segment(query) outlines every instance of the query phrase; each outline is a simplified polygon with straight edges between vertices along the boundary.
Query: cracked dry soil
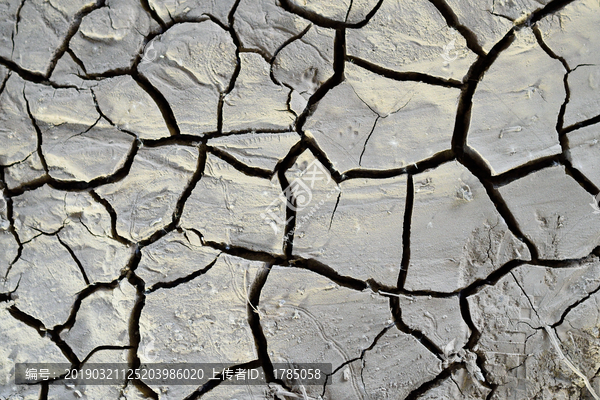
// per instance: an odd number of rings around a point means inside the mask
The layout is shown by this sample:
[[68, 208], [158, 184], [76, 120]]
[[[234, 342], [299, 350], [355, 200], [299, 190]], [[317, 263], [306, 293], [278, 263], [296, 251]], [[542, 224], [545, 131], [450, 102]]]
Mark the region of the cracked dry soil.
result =
[[[0, 399], [324, 399], [335, 400], [372, 399], [597, 399], [600, 392], [600, 209], [597, 204], [600, 180], [600, 2], [591, 0], [0, 0]], [[75, 386], [66, 382], [15, 385], [15, 362], [70, 363], [74, 369], [89, 363], [201, 363], [212, 362], [263, 369], [267, 382], [262, 385], [155, 385], [136, 378], [105, 386]], [[273, 363], [332, 363], [333, 372], [323, 386], [301, 386], [274, 378]]]

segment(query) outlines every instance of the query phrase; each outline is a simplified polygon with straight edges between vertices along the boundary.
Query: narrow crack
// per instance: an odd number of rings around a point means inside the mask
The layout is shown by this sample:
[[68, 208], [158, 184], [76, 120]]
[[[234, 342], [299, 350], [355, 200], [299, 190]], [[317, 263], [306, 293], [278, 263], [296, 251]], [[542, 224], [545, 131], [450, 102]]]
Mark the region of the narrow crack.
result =
[[145, 294], [149, 294], [159, 289], [169, 289], [174, 288], [182, 284], [189, 282], [194, 279], [204, 274], [210, 270], [214, 266], [218, 259], [218, 257], [206, 266], [190, 274], [180, 278], [171, 281], [165, 282], [158, 282], [151, 286], [150, 288], [146, 289]]
[[433, 4], [443, 17], [445, 19], [448, 26], [453, 28], [461, 34], [466, 41], [468, 48], [480, 57], [486, 56], [485, 52], [479, 43], [477, 36], [466, 26], [460, 23], [458, 17], [447, 3], [445, 0], [429, 0], [429, 2]]

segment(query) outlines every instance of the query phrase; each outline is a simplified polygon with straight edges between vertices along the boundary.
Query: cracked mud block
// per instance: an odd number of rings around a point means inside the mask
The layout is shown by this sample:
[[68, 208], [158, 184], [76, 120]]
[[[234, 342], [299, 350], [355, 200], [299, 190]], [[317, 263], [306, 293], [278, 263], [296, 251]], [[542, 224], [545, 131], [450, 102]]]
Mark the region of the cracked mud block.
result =
[[95, 202], [87, 193], [57, 191], [46, 184], [39, 188], [25, 192], [21, 195], [13, 197], [14, 221], [14, 227], [22, 243], [27, 242], [43, 233], [50, 234], [56, 233], [64, 227], [66, 222], [73, 221], [79, 221], [86, 225], [95, 235], [106, 235], [110, 230], [110, 219], [101, 205]]
[[84, 360], [95, 349], [100, 346], [126, 346], [130, 344], [129, 328], [131, 312], [136, 301], [136, 290], [128, 281], [123, 280], [114, 288], [100, 288], [83, 299], [77, 313], [73, 326], [59, 335], [69, 345], [79, 359]]
[[23, 185], [29, 184], [46, 176], [46, 172], [38, 151], [33, 151], [25, 160], [15, 163], [10, 166], [5, 168], [5, 181], [7, 189], [13, 189]]
[[[540, 158], [560, 154], [561, 149], [555, 127], [561, 106], [565, 100], [565, 91], [563, 81], [565, 70], [559, 61], [550, 58], [539, 45], [530, 29], [525, 28], [516, 33], [516, 38], [509, 48], [502, 52], [483, 77], [473, 96], [473, 105], [467, 144], [482, 156], [494, 176]], [[506, 71], [511, 71], [509, 80]]]
[[564, 118], [564, 126], [570, 126], [590, 119], [600, 115], [600, 66], [595, 66], [581, 65], [569, 73], [567, 83], [570, 90], [569, 100], [566, 106]]
[[459, 0], [447, 0], [447, 4], [456, 15], [459, 23], [463, 25], [473, 32], [478, 43], [485, 52], [489, 52], [494, 45], [504, 37], [509, 30], [513, 27], [513, 23], [508, 19], [498, 13], [493, 12], [499, 2], [496, 0], [480, 0], [476, 3]]
[[409, 328], [421, 332], [439, 348], [444, 349], [448, 348], [448, 352], [452, 353], [461, 349], [467, 344], [471, 331], [465, 322], [462, 317], [458, 297], [444, 298], [440, 298], [416, 296], [412, 298], [400, 297], [399, 302], [401, 310], [403, 322], [407, 324]]
[[563, 57], [571, 68], [584, 64], [600, 64], [600, 53], [596, 50], [600, 44], [600, 38], [596, 31], [596, 27], [600, 24], [600, 4], [594, 0], [571, 1], [562, 9], [548, 16], [538, 23], [544, 42], [559, 56]]
[[280, 47], [295, 36], [301, 33], [309, 24], [309, 22], [297, 16], [282, 9], [278, 4], [279, 0], [241, 0], [235, 11], [233, 28], [239, 37], [242, 48], [255, 50], [259, 52], [268, 59], [272, 59]]
[[209, 139], [208, 144], [220, 150], [224, 151], [247, 166], [256, 168], [260, 168], [270, 171], [274, 171], [277, 163], [285, 157], [293, 146], [299, 142], [300, 138], [296, 132], [289, 132], [287, 133], [261, 133], [239, 134]]
[[15, 372], [14, 368], [16, 363], [67, 363], [68, 361], [57, 346], [46, 335], [38, 333], [33, 327], [29, 326], [13, 317], [10, 312], [12, 305], [0, 304], [0, 343], [3, 343], [0, 347], [0, 399], [17, 399], [30, 400], [39, 399], [40, 386], [15, 385]]
[[412, 164], [450, 148], [459, 90], [409, 81], [396, 81], [382, 77], [349, 63], [345, 71], [346, 81], [333, 89], [320, 101], [315, 112], [308, 119], [304, 127], [309, 130], [338, 170], [343, 171], [354, 168], [387, 169], [397, 168]]
[[[128, 399], [128, 397], [121, 397], [122, 386], [127, 382], [117, 380], [115, 385], [82, 385], [67, 383], [60, 385], [50, 385], [47, 398], [49, 400], [59, 400], [84, 398], [85, 399]], [[92, 354], [88, 360], [83, 364], [83, 368], [92, 364], [98, 364], [113, 365], [126, 363], [127, 359], [127, 351], [117, 350], [101, 350]]]
[[361, 374], [366, 393], [370, 394], [371, 398], [378, 399], [396, 398], [400, 399], [405, 398], [409, 393], [437, 376], [442, 370], [441, 361], [413, 336], [401, 332], [394, 327], [386, 331], [375, 347], [366, 351], [363, 360], [364, 364]]
[[198, 148], [172, 145], [155, 148], [142, 147], [137, 153], [130, 170], [126, 177], [115, 183], [99, 187], [96, 192], [114, 207], [117, 215], [117, 232], [122, 236], [134, 242], [146, 239], [173, 222], [173, 216], [182, 193], [189, 184], [198, 166]]
[[[299, 96], [299, 101], [307, 102], [310, 95], [314, 94], [318, 88], [334, 74], [333, 65], [333, 48], [335, 31], [313, 25], [296, 38], [279, 50], [273, 61], [272, 68], [273, 77], [279, 82], [294, 89], [295, 96]], [[304, 107], [299, 110], [295, 110], [296, 114], [300, 114]]]
[[234, 89], [224, 97], [223, 112], [223, 131], [258, 130], [282, 130], [290, 129], [294, 119], [294, 114], [286, 109], [289, 89], [276, 84], [271, 80], [269, 64], [259, 55], [254, 53], [240, 53], [241, 67]]
[[[47, 184], [32, 191], [28, 191], [19, 196], [13, 197], [14, 219], [14, 227], [21, 241], [26, 243], [43, 232], [48, 233], [53, 233], [57, 231], [62, 227], [67, 216], [65, 209], [65, 199], [66, 193], [52, 188]], [[44, 213], [39, 209], [43, 207]]]
[[[561, 347], [564, 353], [579, 370], [590, 379], [595, 378], [592, 384], [597, 393], [600, 386], [598, 380], [598, 371], [600, 367], [600, 317], [599, 313], [600, 305], [600, 295], [597, 291], [589, 298], [579, 304], [568, 313], [560, 325], [556, 327], [556, 333]], [[574, 374], [564, 363], [560, 363], [560, 370], [561, 374], [569, 378], [585, 393], [580, 377]]]
[[417, 72], [447, 78], [462, 80], [476, 56], [467, 48], [465, 39], [455, 30], [447, 25], [442, 15], [429, 1], [423, 0], [408, 2], [393, 0], [384, 2], [378, 11], [365, 27], [358, 29], [349, 29], [346, 34], [346, 42], [348, 55], [362, 59], [381, 67], [400, 72]]
[[572, 177], [566, 174], [564, 166], [556, 166], [534, 172], [523, 178], [519, 179], [499, 188], [500, 194], [512, 212], [525, 236], [535, 245], [540, 258], [556, 260], [565, 259], [572, 259], [584, 257], [600, 244], [600, 219], [589, 210], [590, 201], [594, 200]]
[[491, 390], [487, 388], [471, 376], [465, 368], [460, 368], [451, 372], [451, 375], [443, 380], [440, 384], [436, 386], [417, 398], [419, 400], [449, 400], [453, 399], [460, 400], [486, 400]]
[[308, 1], [302, 0], [283, 0], [282, 3], [289, 4], [288, 8], [293, 8], [306, 17], [312, 17], [317, 20], [325, 19], [339, 23], [352, 24], [358, 24], [365, 21], [369, 15], [375, 12], [379, 2], [376, 0], [344, 0], [333, 3], [323, 0], [312, 0]]
[[[554, 326], [570, 316], [573, 311], [569, 312], [571, 305], [591, 301], [586, 299], [600, 288], [600, 284], [597, 277], [600, 266], [598, 259], [594, 257], [570, 268], [563, 269], [526, 265], [517, 268], [506, 275], [493, 286], [484, 287], [479, 293], [468, 298], [470, 311], [475, 325], [481, 334], [477, 351], [484, 359], [484, 365], [491, 383], [499, 385], [491, 399], [552, 398], [559, 398], [570, 390], [576, 389], [581, 392], [586, 391], [578, 387], [578, 380], [560, 359], [543, 327], [547, 325]], [[595, 314], [589, 311], [585, 314], [590, 317], [587, 322], [587, 329], [593, 329]], [[543, 389], [557, 397], [544, 396], [536, 397]], [[599, 362], [595, 355], [589, 362]]]
[[61, 240], [73, 253], [83, 268], [90, 283], [105, 282], [110, 282], [118, 278], [126, 267], [133, 253], [133, 248], [125, 245], [115, 240], [106, 232], [102, 230], [96, 233], [99, 229], [95, 226], [82, 221], [78, 223], [74, 221], [70, 221], [57, 235]]
[[2, 129], [0, 129], [0, 140], [2, 144], [0, 148], [0, 165], [4, 166], [13, 164], [24, 160], [37, 149], [38, 140], [36, 131], [28, 113], [28, 105], [24, 95], [24, 91], [26, 83], [15, 73], [9, 75], [8, 80], [4, 81], [4, 89], [0, 95], [0, 121], [2, 121]]
[[479, 279], [485, 279], [488, 275], [512, 260], [530, 260], [530, 254], [525, 244], [516, 238], [494, 206], [481, 182], [459, 163], [452, 161], [430, 171], [415, 175], [414, 180], [414, 203], [412, 214], [410, 237], [410, 260], [405, 287], [410, 290], [431, 290], [441, 292], [453, 292], [464, 288]]
[[97, 112], [91, 92], [87, 90], [67, 89], [59, 89], [38, 85], [27, 85], [26, 96], [31, 102], [31, 111], [35, 122], [41, 132], [42, 152], [51, 177], [62, 180], [88, 181], [115, 173], [118, 169], [123, 167], [134, 140], [132, 136], [118, 130]]
[[[13, 36], [16, 26], [17, 15], [22, 4], [22, 2], [12, 1], [3, 1], [0, 5], [0, 14], [3, 18], [0, 19], [0, 56], [10, 60], [14, 48]], [[0, 67], [0, 75], [4, 69]]]
[[50, 77], [51, 82], [56, 85], [71, 87], [85, 88], [92, 85], [93, 81], [82, 79], [86, 75], [84, 70], [79, 63], [75, 55], [71, 52], [65, 52], [61, 58], [58, 61]]
[[283, 233], [281, 229], [272, 229], [262, 216], [273, 202], [278, 204], [273, 205], [281, 215], [285, 209], [285, 202], [278, 201], [281, 194], [281, 189], [276, 177], [271, 180], [245, 175], [229, 164], [208, 153], [204, 174], [185, 203], [180, 224], [184, 229], [195, 229], [200, 232], [206, 241], [244, 247], [257, 251], [265, 251], [277, 253], [281, 253], [283, 242]]
[[236, 68], [236, 48], [230, 34], [211, 20], [198, 23], [185, 23], [177, 24], [149, 43], [146, 47], [146, 61], [139, 64], [138, 70], [164, 97], [171, 108], [182, 134], [200, 135], [217, 130], [217, 112], [220, 96], [226, 92]]
[[69, 317], [74, 302], [79, 292], [85, 288], [86, 283], [79, 267], [69, 252], [55, 236], [42, 235], [25, 244], [21, 256], [12, 266], [7, 276], [7, 281], [3, 287], [13, 290], [18, 286], [14, 293], [18, 296], [14, 304], [22, 311], [41, 321], [49, 329], [59, 324], [66, 322]]
[[[392, 323], [392, 319], [387, 298], [368, 291], [359, 291], [343, 287], [322, 276], [310, 271], [295, 268], [274, 266], [270, 272], [265, 285], [262, 289], [258, 310], [266, 339], [269, 356], [273, 363], [331, 363], [334, 371], [345, 363], [359, 358], [365, 350], [374, 344], [376, 339], [384, 329]], [[336, 390], [342, 389], [330, 384], [326, 389], [327, 399], [335, 399]], [[323, 388], [316, 386], [306, 387], [308, 394], [316, 398]], [[352, 387], [359, 387], [360, 383], [356, 375], [349, 377], [346, 381], [352, 380]]]
[[147, 288], [156, 287], [163, 285], [169, 286], [197, 271], [201, 271], [210, 266], [219, 256], [220, 252], [210, 247], [202, 245], [201, 239], [195, 232], [189, 231], [181, 232], [172, 232], [159, 240], [142, 249], [142, 258], [136, 270], [136, 275], [143, 279]]
[[145, 37], [153, 30], [157, 29], [158, 25], [142, 7], [141, 2], [134, 0], [107, 0], [105, 6], [90, 13], [84, 17], [76, 33], [69, 43], [69, 47], [82, 63], [87, 73], [102, 73], [106, 71], [129, 68], [143, 46]]
[[184, 21], [193, 21], [206, 18], [208, 16], [215, 17], [221, 24], [228, 25], [228, 16], [235, 3], [235, 0], [214, 0], [210, 1], [202, 0], [149, 0], [148, 3], [151, 9], [155, 11], [159, 18], [166, 23]]
[[597, 124], [576, 130], [567, 134], [569, 148], [566, 152], [567, 157], [574, 167], [585, 175], [591, 182], [600, 187], [600, 125]]
[[305, 154], [297, 162], [297, 173], [288, 173], [287, 177], [292, 189], [298, 189], [296, 194], [297, 208], [293, 254], [306, 258], [313, 259], [334, 269], [338, 274], [362, 280], [373, 279], [386, 286], [393, 286], [397, 283], [402, 253], [402, 237], [406, 192], [406, 177], [402, 176], [386, 179], [355, 179], [342, 182], [339, 186], [333, 181], [322, 165], [311, 156]]
[[[6, 56], [24, 69], [41, 74], [47, 74], [51, 69], [55, 56], [61, 53], [62, 48], [68, 41], [73, 33], [72, 29], [77, 29], [81, 21], [81, 17], [98, 7], [100, 3], [90, 0], [76, 0], [72, 1], [60, 0], [55, 1], [33, 0], [22, 1], [15, 16], [15, 27], [11, 36], [13, 44], [11, 54]], [[19, 3], [14, 1], [10, 3]]]
[[154, 100], [135, 80], [129, 76], [122, 76], [103, 80], [91, 89], [100, 110], [104, 116], [120, 130], [131, 132], [141, 139], [159, 139], [170, 135], [169, 128], [165, 125], [165, 121], [161, 112]]
[[[226, 363], [232, 366], [252, 361], [257, 357], [253, 336], [247, 321], [247, 309], [249, 284], [263, 264], [227, 255], [221, 256], [210, 270], [190, 281], [169, 289], [160, 289], [147, 295], [140, 319], [141, 344], [137, 352], [142, 362]], [[181, 386], [153, 387], [162, 399], [180, 399], [191, 393], [197, 386]]]

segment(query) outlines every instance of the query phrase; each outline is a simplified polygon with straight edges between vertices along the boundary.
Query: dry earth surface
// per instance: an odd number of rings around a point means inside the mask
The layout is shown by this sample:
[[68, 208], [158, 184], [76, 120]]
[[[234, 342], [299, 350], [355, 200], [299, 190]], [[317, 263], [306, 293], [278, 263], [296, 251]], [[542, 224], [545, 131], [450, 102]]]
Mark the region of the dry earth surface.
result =
[[[600, 185], [600, 1], [589, 0], [0, 0], [0, 399], [207, 399], [328, 399], [599, 400], [600, 389], [600, 210], [597, 197]], [[117, 385], [77, 386], [63, 382], [15, 385], [15, 363], [69, 363], [74, 369], [89, 363], [190, 363], [211, 362], [262, 369], [267, 379], [263, 385], [155, 385], [142, 379], [124, 380]], [[273, 363], [332, 363], [333, 371], [323, 386], [305, 386], [274, 378]]]

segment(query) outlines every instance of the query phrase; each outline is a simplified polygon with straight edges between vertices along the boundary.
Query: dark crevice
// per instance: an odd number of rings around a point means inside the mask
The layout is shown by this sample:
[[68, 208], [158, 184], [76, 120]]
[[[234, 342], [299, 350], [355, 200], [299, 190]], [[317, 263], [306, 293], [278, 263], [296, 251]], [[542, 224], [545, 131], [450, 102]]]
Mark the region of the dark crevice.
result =
[[110, 291], [117, 287], [120, 281], [124, 277], [120, 277], [109, 283], [102, 283], [98, 282], [89, 285], [79, 292], [73, 303], [68, 319], [63, 323], [55, 326], [51, 331], [57, 335], [58, 335], [65, 330], [70, 330], [74, 325], [76, 321], [77, 315], [83, 301], [84, 300], [98, 291]]
[[467, 135], [470, 124], [473, 96], [478, 85], [485, 73], [498, 57], [500, 53], [511, 45], [515, 38], [514, 27], [497, 43], [493, 47], [485, 57], [480, 56], [470, 68], [465, 78], [466, 84], [462, 89], [457, 109], [457, 113], [452, 140], [452, 148], [460, 159], [463, 155], [465, 146], [467, 142]]
[[151, 7], [148, 0], [140, 0], [140, 3], [142, 7], [151, 17], [151, 18], [159, 24], [163, 32], [167, 30], [167, 26], [163, 20], [160, 17], [154, 8]]
[[11, 60], [13, 57], [15, 48], [15, 44], [14, 39], [16, 34], [18, 34], [19, 25], [21, 18], [21, 12], [26, 0], [21, 0], [16, 12], [15, 17], [14, 31], [11, 34], [11, 41], [12, 45], [11, 54]]
[[289, 265], [295, 267], [311, 271], [323, 276], [329, 279], [339, 285], [348, 288], [359, 291], [363, 291], [369, 287], [367, 283], [349, 276], [345, 276], [341, 275], [331, 267], [315, 259], [306, 259], [298, 257], [295, 257], [289, 260]]
[[199, 153], [196, 169], [176, 204], [172, 216], [171, 222], [162, 229], [155, 232], [148, 238], [138, 242], [141, 248], [150, 245], [174, 230], [178, 227], [187, 199], [189, 198], [197, 184], [203, 176], [206, 162], [206, 145], [202, 144], [198, 147]]
[[83, 8], [74, 15], [74, 20], [67, 32], [59, 48], [56, 50], [51, 58], [49, 65], [44, 75], [46, 79], [51, 76], [59, 60], [65, 53], [69, 47], [70, 40], [77, 33], [84, 18], [86, 16], [92, 12], [105, 6], [106, 0], [97, 0], [95, 4]]
[[562, 135], [566, 135], [566, 134], [576, 130], [582, 128], [599, 123], [600, 123], [600, 115], [594, 117], [574, 124], [569, 126], [562, 129], [560, 133]]
[[481, 57], [486, 56], [485, 52], [479, 43], [476, 35], [467, 27], [459, 22], [458, 17], [447, 3], [443, 0], [429, 0], [438, 10], [445, 20], [448, 26], [455, 29], [463, 36], [466, 41], [467, 47], [476, 54]]
[[105, 345], [101, 345], [91, 350], [81, 363], [84, 364], [96, 353], [100, 351], [109, 350], [129, 350], [133, 347], [129, 346], [125, 346]]
[[519, 224], [506, 203], [500, 194], [497, 188], [489, 179], [485, 179], [485, 176], [482, 176], [481, 171], [473, 161], [473, 157], [465, 157], [463, 152], [463, 157], [459, 158], [459, 161], [474, 175], [480, 180], [484, 187], [488, 196], [493, 203], [496, 209], [507, 225], [509, 229], [517, 239], [521, 240], [527, 247], [533, 260], [539, 259], [539, 255], [537, 249], [530, 239], [521, 231]]
[[57, 332], [53, 330], [47, 330], [43, 323], [36, 318], [27, 314], [14, 305], [12, 305], [7, 309], [13, 317], [26, 325], [35, 329], [41, 337], [48, 337], [61, 351], [63, 355], [67, 358], [74, 368], [78, 368], [81, 366], [81, 362], [73, 351], [64, 340], [61, 339]]
[[459, 293], [459, 302], [460, 310], [462, 318], [469, 328], [471, 333], [467, 342], [465, 346], [468, 349], [473, 350], [477, 344], [481, 336], [481, 332], [479, 330], [475, 325], [470, 312], [470, 308], [467, 295], [464, 291]]
[[259, 313], [257, 312], [259, 305], [261, 291], [266, 282], [271, 269], [271, 264], [266, 264], [266, 266], [259, 270], [255, 279], [251, 286], [248, 296], [247, 312], [248, 320], [254, 339], [259, 360], [264, 371], [266, 382], [272, 382], [276, 380], [273, 372], [273, 365], [268, 353], [268, 343], [261, 326]]
[[258, 129], [249, 128], [245, 129], [241, 129], [222, 132], [209, 132], [205, 133], [205, 136], [209, 136], [211, 139], [220, 137], [236, 135], [255, 133], [272, 133], [274, 134], [287, 133], [291, 132], [289, 128], [279, 129]]
[[241, 172], [246, 175], [270, 180], [273, 176], [273, 172], [262, 168], [257, 167], [249, 166], [240, 161], [232, 155], [216, 147], [208, 146], [207, 148], [208, 152], [212, 154], [231, 165], [237, 170]]
[[161, 92], [151, 84], [149, 80], [138, 72], [136, 67], [132, 72], [131, 76], [146, 93], [151, 96], [155, 103], [158, 107], [162, 115], [166, 125], [171, 135], [175, 136], [180, 134], [180, 130], [174, 113], [169, 103]]
[[433, 379], [422, 384], [417, 388], [411, 391], [403, 400], [417, 400], [423, 395], [430, 390], [434, 389], [439, 386], [447, 379], [452, 377], [452, 373], [457, 370], [461, 368], [461, 363], [451, 363], [448, 367], [444, 369]]
[[543, 7], [544, 8], [539, 9], [532, 13], [528, 20], [523, 22], [524, 25], [531, 26], [545, 17], [551, 14], [555, 13], [574, 1], [576, 0], [553, 0]]
[[407, 187], [403, 225], [402, 240], [402, 255], [400, 267], [400, 271], [397, 282], [397, 287], [400, 289], [404, 289], [409, 266], [410, 264], [410, 257], [411, 229], [412, 217], [414, 202], [414, 180], [413, 175], [409, 174], [407, 180]]
[[220, 251], [226, 254], [252, 261], [261, 261], [269, 264], [286, 265], [287, 263], [286, 258], [282, 255], [277, 255], [261, 251], [252, 250], [242, 247], [210, 241], [203, 241], [203, 244]]
[[485, 278], [476, 280], [465, 288], [459, 292], [461, 298], [466, 298], [475, 294], [481, 290], [486, 286], [491, 286], [495, 285], [498, 281], [509, 273], [513, 270], [518, 267], [526, 264], [530, 264], [530, 262], [522, 260], [511, 260], [502, 266], [491, 273]]
[[[565, 168], [565, 173], [578, 182], [580, 186], [593, 196], [596, 196], [600, 191], [600, 189], [586, 176], [580, 171], [572, 165], [571, 161], [567, 157], [562, 157], [561, 161]], [[567, 139], [565, 136], [565, 142]], [[566, 143], [565, 146], [569, 146]]]
[[236, 64], [228, 85], [224, 92], [220, 94], [217, 107], [217, 134], [219, 135], [223, 134], [223, 113], [224, 99], [233, 89], [241, 71], [241, 63], [240, 50], [242, 46], [239, 38], [234, 29], [235, 12], [236, 12], [241, 0], [237, 0], [228, 14], [228, 27], [222, 27], [229, 33], [236, 48], [235, 54], [236, 60]]
[[[205, 394], [209, 392], [221, 384], [226, 379], [222, 373], [217, 375], [216, 375], [214, 380], [210, 380], [182, 400], [196, 400], [200, 398]], [[249, 362], [241, 364], [233, 365], [227, 368], [233, 371], [240, 369], [248, 370], [251, 369], [256, 369], [261, 367], [261, 363], [260, 360], [254, 360]]]
[[352, 28], [357, 29], [367, 25], [369, 22], [377, 12], [383, 3], [383, 0], [379, 0], [373, 9], [367, 14], [363, 20], [355, 23], [349, 23], [333, 20], [317, 13], [299, 6], [292, 0], [280, 0], [280, 4], [283, 9], [294, 14], [301, 16], [301, 17], [310, 21], [316, 25], [327, 28], [338, 29]]
[[48, 400], [49, 390], [49, 383], [47, 382], [42, 382], [40, 386], [40, 395], [39, 399], [42, 400]]
[[[129, 263], [127, 269], [128, 270], [127, 277], [128, 282], [136, 288], [136, 300], [132, 310], [129, 322], [129, 339], [130, 349], [128, 357], [128, 363], [131, 369], [138, 369], [141, 365], [141, 361], [137, 353], [141, 342], [140, 325], [140, 321], [142, 310], [145, 304], [146, 299], [145, 290], [145, 285], [142, 279], [137, 276], [134, 272], [137, 268], [141, 259], [141, 252], [138, 246]], [[133, 379], [126, 382], [130, 382], [147, 397], [158, 400], [159, 396], [148, 386], [141, 379]]]
[[92, 198], [101, 205], [102, 205], [109, 215], [111, 220], [111, 237], [121, 243], [127, 246], [130, 246], [134, 243], [118, 234], [117, 227], [117, 219], [118, 217], [115, 210], [112, 206], [109, 201], [105, 199], [98, 195], [94, 190], [89, 191]]
[[176, 287], [180, 285], [191, 281], [199, 276], [204, 274], [210, 270], [214, 266], [218, 259], [218, 257], [205, 267], [204, 267], [186, 276], [167, 282], [159, 282], [153, 285], [146, 290], [146, 294], [151, 293], [159, 289], [168, 289]]
[[289, 193], [290, 184], [285, 174], [286, 170], [294, 164], [296, 158], [287, 158], [287, 166], [280, 165], [280, 168], [277, 173], [278, 178], [282, 192], [285, 196], [286, 202], [285, 201], [286, 211], [284, 232], [282, 247], [282, 251], [286, 259], [291, 258], [293, 253], [293, 243], [295, 231], [297, 214], [296, 211], [296, 201], [293, 195]]
[[82, 277], [86, 284], [86, 285], [90, 285], [90, 282], [86, 272], [82, 264], [77, 257], [73, 251], [66, 243], [61, 240], [60, 235], [57, 234], [56, 237], [59, 242], [69, 253], [74, 262], [76, 263], [81, 273]]
[[292, 146], [288, 153], [283, 159], [279, 160], [274, 168], [274, 173], [279, 174], [280, 170], [284, 172], [293, 166], [298, 157], [307, 149], [305, 141], [299, 140], [296, 144]]
[[367, 145], [373, 133], [380, 118], [379, 114], [375, 120], [371, 129], [363, 145], [363, 148], [359, 157], [359, 167], [362, 166], [362, 159], [364, 154], [366, 150]]
[[551, 325], [551, 328], [555, 328], [563, 324], [568, 314], [574, 309], [589, 299], [594, 295], [600, 291], [600, 286], [599, 286], [579, 300], [572, 304], [567, 307], [562, 314], [559, 320], [555, 323]]
[[342, 193], [341, 190], [337, 197], [333, 210], [331, 216], [329, 225], [328, 230], [331, 230], [336, 210], [337, 210], [341, 197]]
[[314, 112], [319, 101], [326, 95], [328, 91], [340, 84], [344, 78], [344, 73], [346, 54], [346, 46], [345, 29], [338, 29], [335, 34], [334, 45], [334, 55], [333, 66], [334, 74], [316, 90], [314, 94], [310, 97], [304, 110], [297, 120], [296, 129], [301, 136], [303, 133], [303, 127], [308, 117]]
[[332, 161], [328, 157], [327, 155], [320, 147], [313, 136], [307, 132], [303, 135], [303, 142], [304, 140], [308, 149], [313, 155], [329, 172], [332, 178], [336, 183], [340, 183], [344, 180], [345, 176], [338, 171]]
[[311, 28], [312, 28], [312, 24], [309, 24], [303, 31], [298, 34], [293, 36], [285, 41], [281, 46], [279, 46], [273, 54], [273, 57], [270, 63], [270, 76], [272, 81], [280, 86], [282, 84], [275, 78], [274, 73], [274, 65], [277, 55], [286, 47], [290, 44], [306, 35]]
[[422, 332], [416, 329], [409, 327], [402, 319], [402, 312], [398, 298], [394, 297], [389, 299], [391, 311], [395, 322], [396, 327], [403, 333], [408, 334], [412, 336], [416, 339], [434, 355], [443, 361], [443, 352], [437, 345]]
[[40, 161], [46, 174], [49, 172], [48, 166], [44, 155], [42, 150], [43, 138], [42, 132], [40, 128], [37, 123], [37, 122], [32, 113], [29, 102], [25, 94], [25, 87], [24, 85], [22, 94], [26, 105], [26, 110], [28, 114], [29, 118], [31, 122], [34, 127], [37, 137], [37, 150]]
[[58, 85], [54, 83], [49, 80], [43, 75], [39, 73], [30, 71], [22, 68], [19, 65], [12, 61], [0, 56], [0, 65], [3, 65], [11, 71], [16, 73], [24, 80], [34, 83], [42, 84], [47, 86], [51, 86], [55, 88], [77, 88], [74, 86], [66, 86]]
[[375, 74], [380, 75], [386, 78], [398, 81], [409, 81], [420, 82], [438, 86], [460, 89], [464, 87], [464, 83], [454, 79], [446, 79], [417, 72], [402, 72], [394, 71], [354, 56], [347, 56], [346, 60]]
[[363, 169], [361, 168], [345, 171], [342, 181], [352, 179], [362, 178], [373, 179], [385, 179], [407, 174], [414, 174], [438, 167], [443, 164], [455, 159], [454, 151], [450, 150], [444, 150], [428, 158], [403, 167], [385, 170]]
[[87, 71], [85, 66], [82, 60], [69, 48], [67, 48], [66, 52], [71, 58], [76, 65], [80, 67], [83, 72], [87, 74]]
[[[488, 180], [496, 187], [500, 187], [527, 176], [532, 173], [557, 165], [562, 164], [564, 159], [561, 154], [542, 157], [523, 164], [504, 173], [494, 176], [488, 176], [483, 174], [484, 168], [479, 168], [480, 172], [480, 178]], [[472, 156], [471, 158], [473, 162], [479, 162]]]
[[539, 322], [545, 325], [545, 321], [542, 321], [542, 320], [535, 307], [531, 299], [520, 282], [519, 281], [514, 274], [513, 271], [508, 272], [512, 277], [517, 285], [518, 286], [525, 297], [531, 308], [533, 310], [537, 317]]

